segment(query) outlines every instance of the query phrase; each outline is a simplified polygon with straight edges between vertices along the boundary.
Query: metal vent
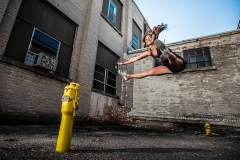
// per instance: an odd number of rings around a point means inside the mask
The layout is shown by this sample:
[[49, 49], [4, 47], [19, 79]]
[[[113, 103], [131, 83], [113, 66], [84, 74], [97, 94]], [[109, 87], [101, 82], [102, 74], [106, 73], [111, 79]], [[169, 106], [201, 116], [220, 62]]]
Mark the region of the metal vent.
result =
[[39, 67], [43, 69], [49, 70], [51, 71], [55, 71], [56, 69], [58, 60], [57, 60], [55, 56], [49, 54], [43, 53], [34, 54], [30, 53], [27, 53], [25, 61], [26, 66], [27, 65]]

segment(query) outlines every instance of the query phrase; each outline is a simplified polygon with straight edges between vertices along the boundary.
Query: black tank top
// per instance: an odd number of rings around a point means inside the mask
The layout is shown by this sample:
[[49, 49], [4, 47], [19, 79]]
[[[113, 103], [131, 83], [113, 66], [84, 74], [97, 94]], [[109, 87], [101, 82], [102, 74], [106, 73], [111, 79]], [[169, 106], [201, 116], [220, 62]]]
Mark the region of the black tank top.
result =
[[157, 55], [155, 55], [151, 52], [150, 51], [151, 56], [155, 59], [159, 59], [162, 63], [167, 64], [169, 63], [168, 59], [165, 57], [163, 55], [160, 50], [157, 49]]
[[[150, 51], [151, 56], [155, 59], [159, 59], [164, 65], [169, 64], [169, 60], [165, 57], [164, 57], [162, 53], [158, 48], [157, 51], [157, 55], [155, 55], [151, 52]], [[182, 57], [177, 54], [173, 52], [172, 51], [170, 48], [168, 48], [171, 53], [172, 53], [178, 58], [182, 60], [183, 60], [184, 63], [188, 63], [186, 62], [185, 61]]]

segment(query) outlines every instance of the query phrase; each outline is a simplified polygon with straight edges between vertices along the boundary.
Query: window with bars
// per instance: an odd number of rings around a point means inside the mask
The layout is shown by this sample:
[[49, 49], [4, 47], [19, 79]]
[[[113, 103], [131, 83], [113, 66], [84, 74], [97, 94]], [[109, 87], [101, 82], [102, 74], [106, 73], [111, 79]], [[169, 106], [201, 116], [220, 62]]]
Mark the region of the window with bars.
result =
[[133, 33], [132, 42], [133, 42], [132, 45], [134, 49], [139, 49], [139, 40], [137, 36]]
[[109, 19], [114, 23], [116, 23], [116, 16], [117, 8], [115, 4], [112, 0], [110, 0], [109, 4], [108, 15]]
[[116, 93], [117, 78], [117, 74], [113, 72], [112, 72], [106, 68], [101, 65], [97, 63], [96, 63], [95, 67], [94, 80], [93, 88], [97, 89], [98, 90], [105, 92], [103, 93], [108, 93], [112, 95], [115, 95]]
[[213, 65], [212, 64], [210, 50], [208, 47], [204, 47], [206, 48], [201, 48], [190, 50], [188, 50], [184, 51], [184, 59], [187, 63], [186, 69], [197, 68], [209, 67]]

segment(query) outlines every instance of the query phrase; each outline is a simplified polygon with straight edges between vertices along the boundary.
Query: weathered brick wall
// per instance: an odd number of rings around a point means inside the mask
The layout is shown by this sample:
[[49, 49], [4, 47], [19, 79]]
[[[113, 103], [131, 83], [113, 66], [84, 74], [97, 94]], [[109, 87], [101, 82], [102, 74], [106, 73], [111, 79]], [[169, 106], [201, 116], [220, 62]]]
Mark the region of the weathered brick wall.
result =
[[0, 27], [0, 56], [3, 55], [4, 52], [9, 38], [11, 33], [11, 31], [15, 21], [19, 8], [22, 1], [23, 0], [12, 0], [8, 2], [8, 6], [7, 3], [7, 1], [2, 2], [5, 4], [3, 5], [7, 5], [5, 10], [5, 13], [1, 16], [3, 16], [2, 19]]
[[[53, 76], [39, 73], [30, 69], [23, 64], [16, 62], [12, 62], [8, 59], [4, 60], [4, 52], [19, 9], [22, 1], [11, 0], [9, 3], [0, 26], [0, 54], [2, 57], [0, 57], [0, 70], [1, 74], [0, 89], [0, 114], [1, 114], [0, 118], [8, 119], [12, 119], [16, 116], [26, 117], [41, 119], [56, 119], [59, 121], [61, 113], [61, 97], [63, 93], [63, 90], [69, 80], [56, 78]], [[81, 84], [80, 100], [79, 110], [76, 118], [83, 118], [88, 116], [89, 96], [84, 99], [86, 94], [90, 95], [90, 87], [92, 82], [86, 79], [92, 77], [93, 69], [89, 66], [80, 68], [80, 63], [90, 61], [92, 57], [88, 57], [92, 51], [88, 52], [83, 52], [83, 48], [90, 47], [94, 44], [95, 50], [97, 46], [97, 40], [92, 43], [85, 43], [85, 46], [83, 47], [83, 40], [92, 38], [91, 34], [88, 33], [90, 27], [86, 24], [89, 7], [92, 7], [91, 1], [81, 0], [68, 1], [62, 0], [49, 0], [50, 3], [78, 25], [76, 33], [72, 55], [69, 78], [73, 81]], [[89, 85], [87, 87], [82, 77], [86, 77], [85, 81], [89, 81]], [[94, 28], [89, 32], [96, 34], [92, 30], [96, 29]], [[91, 64], [93, 67], [92, 61], [96, 60], [91, 60]], [[16, 63], [18, 65], [11, 65]], [[89, 67], [91, 72], [89, 74]]]
[[[134, 1], [132, 0], [131, 0], [127, 2], [126, 9], [126, 14], [125, 18], [127, 22], [126, 23], [125, 27], [126, 35], [126, 40], [124, 41], [125, 45], [124, 47], [128, 47], [133, 49], [132, 46], [132, 32], [133, 21], [136, 23], [142, 32], [142, 38], [144, 34], [144, 17]], [[124, 80], [121, 81], [121, 86], [120, 103], [126, 107], [133, 107], [133, 81], [129, 81], [127, 82]], [[128, 73], [133, 73], [134, 71], [134, 64], [131, 64], [127, 65], [121, 66], [121, 70], [127, 70]], [[143, 46], [143, 44], [140, 38], [140, 43], [142, 48]], [[128, 59], [122, 59], [119, 61], [125, 61]], [[127, 49], [125, 48], [124, 52], [126, 53]]]
[[82, 45], [78, 69], [78, 73], [77, 76], [78, 82], [81, 86], [80, 102], [79, 105], [80, 116], [83, 116], [88, 117], [90, 104], [91, 90], [93, 83], [93, 79], [95, 66], [96, 52], [97, 54], [98, 37], [99, 23], [100, 15], [101, 11], [102, 1], [87, 1], [89, 2], [88, 7], [88, 11], [86, 16], [86, 20], [84, 26], [85, 27], [82, 41]]
[[82, 46], [83, 44], [83, 40], [85, 29], [85, 24], [87, 20], [86, 18], [88, 13], [88, 7], [90, 4], [91, 6], [90, 1], [82, 0], [73, 0], [69, 1], [61, 0], [47, 0], [59, 10], [78, 25], [76, 29], [76, 33], [73, 50], [72, 55], [70, 70], [69, 75], [70, 73], [69, 77], [74, 81], [77, 81], [78, 79], [78, 70], [81, 53]]
[[40, 120], [45, 118], [50, 119], [55, 121], [59, 121], [61, 113], [60, 111], [61, 107], [61, 99], [63, 92], [63, 90], [67, 83], [63, 82], [37, 74], [31, 71], [25, 70], [11, 64], [0, 62], [0, 72], [1, 76], [0, 87], [0, 119], [6, 117], [13, 120], [16, 116], [20, 116], [26, 118], [35, 118]]
[[89, 117], [93, 118], [91, 119], [103, 120], [104, 118], [104, 116], [106, 108], [115, 104], [118, 104], [118, 100], [112, 97], [106, 96], [99, 93], [92, 92], [91, 96], [89, 112]]
[[[99, 33], [98, 40], [101, 42], [106, 46], [120, 57], [122, 57], [123, 50], [123, 46], [125, 50], [124, 44], [124, 39], [123, 35], [124, 35], [126, 31], [125, 32], [124, 27], [126, 23], [125, 19], [123, 18], [125, 14], [124, 8], [126, 7], [126, 0], [122, 0], [120, 1], [123, 5], [122, 16], [121, 27], [121, 31], [114, 29], [115, 28], [111, 25], [109, 23], [106, 19], [101, 16], [99, 18], [100, 23], [99, 24]], [[101, 10], [102, 13], [102, 8], [100, 8]]]
[[[122, 29], [120, 32], [116, 30], [101, 16], [100, 19], [98, 39], [101, 42], [115, 53], [120, 57], [120, 61], [127, 61], [123, 57], [123, 53], [127, 51], [127, 46], [131, 48], [132, 34], [132, 27], [133, 19], [143, 31], [143, 22], [144, 24], [143, 16], [138, 9], [135, 4], [132, 0], [128, 1], [124, 0], [120, 0], [123, 5], [122, 16]], [[92, 92], [90, 100], [89, 116], [92, 118], [99, 118], [104, 117], [105, 111], [110, 106], [117, 104], [119, 100], [104, 95]], [[119, 75], [118, 86], [118, 93], [116, 94], [120, 96], [120, 103], [126, 107], [132, 107], [133, 103], [132, 89], [133, 84], [132, 81], [126, 83]], [[120, 66], [121, 70], [128, 70], [127, 66]]]
[[[101, 15], [102, 9], [101, 5], [99, 4], [100, 8], [98, 10], [100, 9], [100, 13], [96, 14], [94, 18], [95, 21], [98, 21], [98, 30], [95, 31], [99, 32], [94, 34], [98, 35], [95, 44], [97, 48], [98, 42], [98, 41], [102, 43], [112, 51], [120, 57], [122, 57], [123, 49], [123, 45], [124, 39], [123, 35], [126, 31], [123, 29], [126, 22], [125, 22], [123, 16], [122, 19], [122, 27], [121, 25], [122, 30], [121, 31], [117, 30]], [[89, 112], [89, 116], [94, 119], [102, 119], [104, 115], [104, 111], [106, 107], [110, 106], [113, 104], [118, 104], [117, 99], [101, 94], [93, 92], [91, 92], [90, 100]], [[92, 64], [91, 65], [95, 66], [95, 57], [92, 59], [88, 59], [90, 60]], [[125, 0], [120, 0], [123, 5], [125, 8]], [[121, 15], [124, 16], [125, 14], [124, 8]], [[89, 74], [93, 75], [94, 71], [93, 69]], [[96, 57], [97, 51], [94, 52], [94, 53]], [[90, 87], [89, 90], [93, 86], [88, 86]], [[103, 1], [99, 1], [99, 3], [102, 2]]]
[[[133, 94], [133, 107], [128, 116], [139, 119], [160, 120], [182, 122], [202, 122], [209, 121], [213, 124], [219, 124], [236, 126], [240, 126], [240, 73], [240, 30], [233, 31], [192, 40], [184, 41], [168, 45], [171, 49], [181, 55], [183, 50], [185, 50], [202, 47], [210, 47], [213, 66], [204, 70], [200, 69], [190, 70], [185, 70], [185, 72], [174, 74], [148, 77], [141, 79], [134, 79]], [[136, 62], [134, 66], [134, 72], [137, 73], [153, 67], [153, 58], [150, 57], [146, 59]]]
[[98, 21], [94, 22], [99, 16], [99, 4], [101, 7], [101, 1], [91, 1], [81, 0], [67, 1], [49, 0], [52, 4], [72, 20], [79, 25], [76, 31], [76, 35], [74, 43], [74, 48], [72, 54], [71, 64], [70, 69], [70, 76], [71, 80], [80, 84], [80, 92], [79, 96], [80, 100], [79, 104], [79, 108], [77, 116], [82, 117], [88, 117], [88, 111], [92, 84], [93, 70], [94, 70], [93, 61], [95, 61], [96, 52], [97, 48], [97, 41]]
[[0, 5], [0, 24], [2, 20], [2, 19], [8, 5], [9, 1], [10, 0], [1, 0]]

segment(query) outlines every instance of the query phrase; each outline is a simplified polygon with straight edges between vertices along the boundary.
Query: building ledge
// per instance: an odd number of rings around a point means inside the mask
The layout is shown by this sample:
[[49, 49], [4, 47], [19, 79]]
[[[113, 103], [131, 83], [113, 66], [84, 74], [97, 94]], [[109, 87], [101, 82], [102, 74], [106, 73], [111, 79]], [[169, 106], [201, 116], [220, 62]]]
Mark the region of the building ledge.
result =
[[111, 97], [112, 98], [119, 99], [119, 96], [113, 95], [100, 90], [93, 88], [92, 87], [91, 91], [94, 92], [101, 94], [105, 96]]
[[130, 118], [136, 121], [136, 120], [141, 121], [145, 121], [164, 122], [181, 123], [186, 123], [199, 124], [203, 124], [203, 126], [206, 122], [210, 122], [212, 125], [227, 126], [236, 127], [240, 127], [239, 119], [232, 120], [220, 119], [208, 118], [204, 118], [186, 117], [154, 117], [136, 116], [129, 116], [129, 118]]
[[44, 76], [59, 80], [60, 81], [67, 82], [65, 83], [69, 83], [73, 80], [66, 78], [56, 75], [48, 73], [45, 72], [38, 69], [37, 68], [25, 65], [23, 63], [7, 58], [3, 56], [0, 56], [0, 62], [2, 62], [13, 65], [26, 70], [32, 71], [32, 72], [40, 74]]
[[193, 72], [200, 71], [206, 71], [217, 70], [216, 66], [212, 66], [210, 67], [199, 68], [191, 69], [186, 69], [179, 73]]
[[121, 31], [117, 30], [119, 29], [115, 27], [112, 23], [106, 16], [101, 13], [101, 15], [113, 28], [117, 31], [119, 35], [123, 37], [123, 33], [122, 35]]

